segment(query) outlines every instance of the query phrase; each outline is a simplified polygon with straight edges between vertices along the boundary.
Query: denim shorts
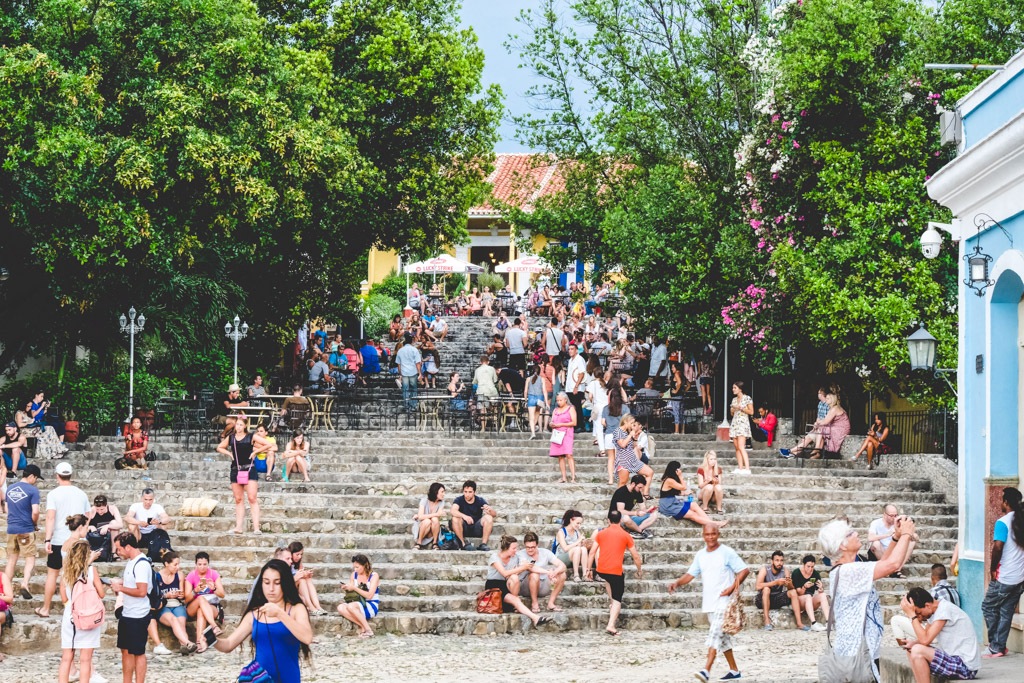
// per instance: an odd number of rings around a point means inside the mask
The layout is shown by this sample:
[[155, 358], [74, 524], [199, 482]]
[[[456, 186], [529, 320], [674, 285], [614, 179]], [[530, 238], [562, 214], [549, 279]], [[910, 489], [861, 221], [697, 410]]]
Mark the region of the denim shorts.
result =
[[527, 407], [536, 407], [544, 405], [544, 398], [540, 396], [528, 396], [527, 401]]
[[166, 614], [171, 614], [177, 618], [183, 618], [187, 617], [186, 607], [183, 605], [179, 605], [174, 607], [165, 607], [160, 610], [157, 617], [160, 618]]

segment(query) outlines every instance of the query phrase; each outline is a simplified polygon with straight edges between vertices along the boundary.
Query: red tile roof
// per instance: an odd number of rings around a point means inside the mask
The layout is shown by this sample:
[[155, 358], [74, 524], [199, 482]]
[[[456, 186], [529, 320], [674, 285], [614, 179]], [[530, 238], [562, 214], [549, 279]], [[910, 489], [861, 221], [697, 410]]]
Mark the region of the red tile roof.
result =
[[499, 215], [499, 210], [492, 204], [491, 197], [501, 203], [510, 204], [529, 211], [538, 198], [556, 194], [564, 189], [565, 181], [563, 174], [559, 172], [558, 161], [551, 155], [531, 153], [505, 154], [496, 154], [494, 171], [485, 179], [491, 186], [491, 196], [478, 205], [469, 208], [469, 217], [493, 217]]

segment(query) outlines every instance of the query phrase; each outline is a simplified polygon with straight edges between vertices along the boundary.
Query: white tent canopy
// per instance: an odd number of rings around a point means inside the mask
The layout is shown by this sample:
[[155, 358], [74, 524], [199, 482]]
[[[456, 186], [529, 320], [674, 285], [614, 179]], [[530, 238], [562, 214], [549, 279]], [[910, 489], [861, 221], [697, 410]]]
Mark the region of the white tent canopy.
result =
[[504, 273], [546, 273], [554, 271], [552, 266], [541, 258], [533, 255], [528, 255], [499, 265], [495, 268], [495, 272]]
[[436, 257], [422, 261], [408, 264], [404, 268], [406, 274], [412, 273], [423, 274], [476, 273], [481, 273], [485, 271], [482, 267], [456, 258], [447, 254], [442, 254]]

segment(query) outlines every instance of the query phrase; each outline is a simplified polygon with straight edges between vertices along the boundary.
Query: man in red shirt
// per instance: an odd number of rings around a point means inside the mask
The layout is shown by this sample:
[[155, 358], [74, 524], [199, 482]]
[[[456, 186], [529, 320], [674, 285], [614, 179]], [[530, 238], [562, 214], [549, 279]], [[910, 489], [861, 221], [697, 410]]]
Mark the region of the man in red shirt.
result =
[[608, 590], [611, 601], [609, 620], [606, 629], [608, 633], [614, 636], [620, 635], [616, 628], [624, 591], [623, 563], [624, 552], [628, 550], [632, 557], [638, 579], [642, 579], [642, 561], [631, 535], [620, 526], [621, 514], [618, 510], [611, 510], [608, 516], [608, 525], [596, 533], [593, 539], [593, 552], [596, 557], [598, 575], [608, 584]]

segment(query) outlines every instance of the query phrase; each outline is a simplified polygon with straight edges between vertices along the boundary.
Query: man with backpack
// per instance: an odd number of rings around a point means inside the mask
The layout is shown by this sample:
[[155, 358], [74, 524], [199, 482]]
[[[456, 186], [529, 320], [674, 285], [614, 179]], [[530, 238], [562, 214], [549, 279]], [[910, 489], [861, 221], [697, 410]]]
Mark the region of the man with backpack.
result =
[[[151, 594], [155, 588], [152, 562], [138, 549], [139, 542], [133, 534], [123, 531], [114, 541], [114, 548], [118, 557], [127, 561], [123, 574], [123, 579], [114, 579], [111, 586], [114, 592], [122, 596], [123, 603], [119, 613], [115, 610], [118, 621], [117, 647], [121, 650], [123, 678], [125, 683], [144, 683], [147, 669], [146, 648], [151, 611], [154, 606]], [[156, 598], [159, 605], [159, 591], [155, 590]]]
[[162, 551], [167, 552], [172, 550], [169, 537], [166, 530], [171, 520], [162, 505], [155, 503], [155, 491], [151, 488], [144, 488], [142, 494], [141, 502], [132, 504], [125, 519], [129, 531], [133, 532], [138, 542], [138, 547], [147, 549], [150, 558], [157, 560], [162, 558]]

